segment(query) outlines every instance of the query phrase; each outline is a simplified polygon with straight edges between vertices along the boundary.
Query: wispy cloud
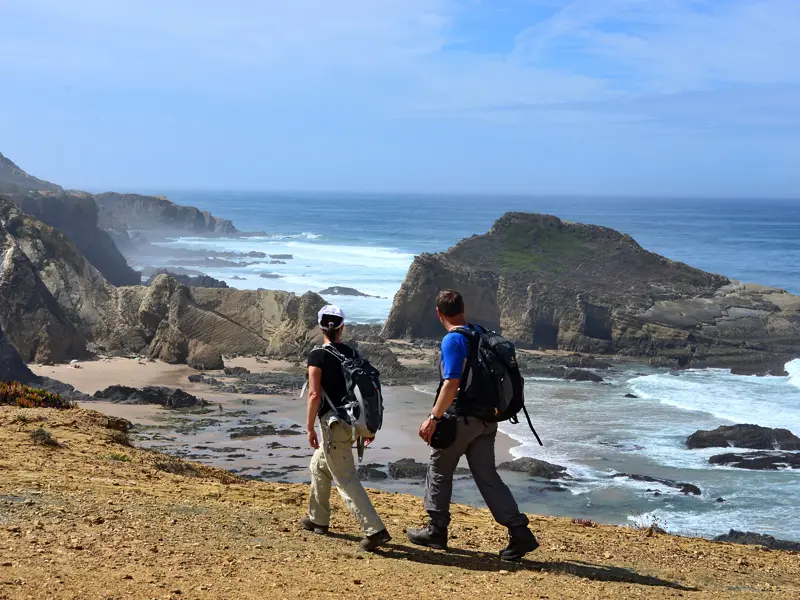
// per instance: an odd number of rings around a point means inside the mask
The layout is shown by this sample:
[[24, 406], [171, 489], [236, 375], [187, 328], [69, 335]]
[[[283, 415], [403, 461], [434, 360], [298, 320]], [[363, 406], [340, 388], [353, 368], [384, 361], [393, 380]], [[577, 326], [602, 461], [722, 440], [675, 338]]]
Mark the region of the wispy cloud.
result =
[[[226, 122], [225, 134], [270, 136], [286, 146], [306, 137], [316, 147], [337, 148], [345, 137], [353, 152], [373, 153], [384, 136], [408, 144], [440, 134], [442, 150], [459, 134], [479, 145], [482, 139], [509, 153], [545, 137], [584, 141], [587, 130], [624, 147], [625, 140], [656, 144], [665, 132], [678, 138], [716, 141], [743, 133], [758, 135], [765, 147], [772, 138], [781, 152], [795, 143], [800, 115], [800, 0], [451, 0], [295, 0], [283, 2], [254, 0], [5, 0], [0, 3], [0, 55], [6, 92], [0, 96], [0, 135], [23, 135], [21, 120], [39, 122], [43, 132], [60, 128], [91, 132], [100, 139], [122, 134], [191, 136], [196, 122]], [[468, 151], [463, 142], [455, 151]]]

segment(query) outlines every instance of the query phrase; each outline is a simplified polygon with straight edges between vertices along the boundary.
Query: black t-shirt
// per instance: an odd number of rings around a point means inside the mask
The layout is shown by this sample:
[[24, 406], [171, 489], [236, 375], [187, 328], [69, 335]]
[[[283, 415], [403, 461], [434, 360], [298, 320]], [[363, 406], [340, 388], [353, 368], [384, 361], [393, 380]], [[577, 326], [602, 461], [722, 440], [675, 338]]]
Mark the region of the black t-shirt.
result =
[[[341, 406], [347, 393], [346, 384], [339, 359], [323, 348], [316, 348], [309, 353], [307, 365], [322, 368], [322, 388], [336, 407]], [[333, 347], [347, 358], [356, 358], [356, 352], [344, 343], [333, 343]], [[319, 416], [323, 416], [331, 410], [327, 402], [323, 399], [318, 412]]]

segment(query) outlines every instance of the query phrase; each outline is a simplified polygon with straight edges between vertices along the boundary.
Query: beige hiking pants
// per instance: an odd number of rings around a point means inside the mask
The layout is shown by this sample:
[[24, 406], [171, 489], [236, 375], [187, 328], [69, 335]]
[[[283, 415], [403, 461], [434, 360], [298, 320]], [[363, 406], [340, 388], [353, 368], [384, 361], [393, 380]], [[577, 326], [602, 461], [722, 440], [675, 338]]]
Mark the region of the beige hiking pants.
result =
[[331, 485], [335, 483], [342, 500], [358, 521], [365, 535], [370, 536], [385, 529], [384, 525], [371, 502], [357, 475], [352, 448], [353, 441], [350, 428], [334, 423], [330, 428], [327, 424], [320, 422], [321, 435], [320, 446], [312, 456], [310, 467], [311, 475], [311, 489], [309, 505], [309, 516], [316, 525], [329, 526], [331, 512], [330, 503]]

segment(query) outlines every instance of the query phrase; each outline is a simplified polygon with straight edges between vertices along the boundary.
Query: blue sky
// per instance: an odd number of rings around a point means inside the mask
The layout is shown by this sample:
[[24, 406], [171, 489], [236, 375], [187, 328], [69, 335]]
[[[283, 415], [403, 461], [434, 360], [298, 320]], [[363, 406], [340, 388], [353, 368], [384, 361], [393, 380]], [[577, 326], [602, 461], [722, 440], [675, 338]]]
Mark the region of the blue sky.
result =
[[32, 173], [68, 186], [94, 190], [205, 188], [659, 195], [800, 197], [800, 0], [335, 0], [0, 0], [0, 150]]

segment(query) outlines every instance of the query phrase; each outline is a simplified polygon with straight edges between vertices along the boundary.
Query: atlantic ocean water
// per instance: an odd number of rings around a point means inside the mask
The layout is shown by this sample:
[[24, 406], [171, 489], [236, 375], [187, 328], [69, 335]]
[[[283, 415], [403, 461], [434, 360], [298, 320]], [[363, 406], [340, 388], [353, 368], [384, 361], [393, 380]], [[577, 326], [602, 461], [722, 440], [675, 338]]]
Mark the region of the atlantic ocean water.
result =
[[[284, 289], [301, 293], [337, 285], [355, 288], [376, 298], [333, 296], [326, 298], [342, 306], [353, 321], [379, 323], [387, 317], [391, 301], [416, 253], [443, 251], [464, 237], [486, 232], [505, 211], [550, 213], [566, 220], [607, 226], [633, 236], [645, 249], [741, 281], [772, 285], [800, 295], [800, 200], [637, 199], [483, 196], [255, 193], [178, 191], [167, 194], [173, 201], [198, 207], [232, 220], [241, 231], [265, 231], [265, 236], [231, 239], [180, 239], [165, 243], [165, 261], [169, 261], [169, 248], [253, 251], [292, 256], [271, 264], [267, 262], [202, 270], [234, 287]], [[732, 528], [762, 532], [800, 541], [800, 471], [747, 471], [708, 465], [708, 457], [725, 449], [694, 451], [685, 449], [685, 438], [696, 430], [743, 422], [787, 428], [800, 436], [800, 357], [787, 365], [790, 377], [744, 377], [723, 370], [683, 371], [678, 375], [644, 367], [613, 368], [602, 385], [533, 378], [526, 381], [527, 397], [546, 447], [540, 449], [524, 427], [504, 424], [503, 429], [521, 444], [513, 452], [518, 456], [532, 456], [567, 466], [574, 478], [562, 486], [567, 491], [537, 487], [515, 478], [513, 485], [525, 510], [589, 518], [612, 523], [653, 522], [677, 533], [713, 536]], [[611, 477], [623, 472], [696, 484], [704, 493], [687, 497], [666, 486]]]

